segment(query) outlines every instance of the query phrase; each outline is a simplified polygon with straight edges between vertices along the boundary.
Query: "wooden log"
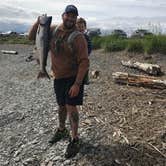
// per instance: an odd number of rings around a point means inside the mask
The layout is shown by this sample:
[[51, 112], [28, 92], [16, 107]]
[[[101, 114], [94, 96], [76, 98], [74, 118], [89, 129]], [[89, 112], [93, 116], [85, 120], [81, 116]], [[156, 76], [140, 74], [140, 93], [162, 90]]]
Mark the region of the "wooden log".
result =
[[161, 71], [161, 67], [159, 65], [155, 64], [142, 63], [138, 62], [125, 61], [121, 61], [122, 65], [125, 66], [138, 69], [143, 71], [151, 75], [155, 75], [156, 76], [161, 74], [162, 73]]
[[94, 70], [91, 72], [92, 78], [98, 79], [100, 75], [100, 71], [98, 70]]
[[2, 53], [7, 54], [18, 54], [18, 52], [16, 51], [5, 50], [1, 50]]
[[140, 75], [131, 74], [120, 72], [116, 72], [112, 74], [113, 78], [116, 83], [125, 84], [137, 86], [149, 87], [151, 88], [166, 89], [166, 80], [164, 80], [156, 79], [155, 77]]

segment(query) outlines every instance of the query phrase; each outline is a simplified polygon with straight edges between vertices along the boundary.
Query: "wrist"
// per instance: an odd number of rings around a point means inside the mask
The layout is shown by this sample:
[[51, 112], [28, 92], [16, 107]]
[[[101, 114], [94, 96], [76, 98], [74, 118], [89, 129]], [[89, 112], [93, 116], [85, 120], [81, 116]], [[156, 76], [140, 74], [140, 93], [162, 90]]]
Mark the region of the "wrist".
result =
[[75, 80], [74, 85], [76, 85], [80, 87], [82, 83], [78, 81], [76, 81]]

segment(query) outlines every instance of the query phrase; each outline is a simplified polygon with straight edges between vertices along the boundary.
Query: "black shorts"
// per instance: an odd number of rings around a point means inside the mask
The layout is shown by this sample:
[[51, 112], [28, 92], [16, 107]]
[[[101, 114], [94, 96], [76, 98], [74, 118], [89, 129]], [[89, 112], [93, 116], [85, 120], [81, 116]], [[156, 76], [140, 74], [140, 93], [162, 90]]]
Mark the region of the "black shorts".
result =
[[67, 104], [70, 105], [76, 106], [77, 105], [82, 105], [83, 103], [83, 98], [84, 86], [82, 85], [80, 86], [80, 90], [78, 96], [74, 97], [71, 98], [68, 93], [69, 93], [69, 91], [71, 87], [74, 83], [75, 81], [75, 77], [71, 77], [69, 78], [55, 79], [54, 82], [54, 88], [56, 96], [56, 99], [59, 106], [63, 106]]

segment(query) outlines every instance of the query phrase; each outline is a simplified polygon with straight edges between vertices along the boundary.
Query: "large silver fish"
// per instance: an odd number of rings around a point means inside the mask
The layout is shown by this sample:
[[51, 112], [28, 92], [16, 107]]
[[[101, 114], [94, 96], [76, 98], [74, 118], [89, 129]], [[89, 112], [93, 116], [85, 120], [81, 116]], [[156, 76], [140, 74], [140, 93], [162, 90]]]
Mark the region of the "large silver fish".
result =
[[49, 76], [46, 70], [47, 60], [49, 49], [49, 43], [50, 35], [49, 37], [50, 31], [50, 27], [52, 19], [52, 17], [45, 14], [46, 15], [39, 16], [39, 24], [36, 35], [36, 49], [37, 53], [39, 56], [39, 58], [40, 70], [38, 75], [37, 78], [41, 78], [45, 77], [49, 78]]

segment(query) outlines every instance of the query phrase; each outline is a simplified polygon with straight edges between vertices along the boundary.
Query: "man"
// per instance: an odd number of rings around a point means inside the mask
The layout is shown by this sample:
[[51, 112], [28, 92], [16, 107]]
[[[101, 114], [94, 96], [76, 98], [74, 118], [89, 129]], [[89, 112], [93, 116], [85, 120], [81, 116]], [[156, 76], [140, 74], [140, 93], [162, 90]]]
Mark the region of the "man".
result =
[[[87, 44], [84, 36], [80, 33], [75, 37], [73, 41], [72, 48], [68, 43], [68, 38], [72, 32], [76, 31], [76, 22], [78, 14], [77, 8], [73, 5], [68, 5], [65, 9], [64, 13], [62, 15], [62, 19], [63, 21], [61, 25], [56, 28], [52, 25], [51, 30], [52, 38], [50, 42], [50, 50], [51, 54], [52, 70], [55, 78], [54, 83], [54, 87], [56, 95], [57, 102], [59, 106], [58, 114], [59, 116], [59, 126], [57, 130], [54, 135], [49, 142], [52, 144], [57, 142], [60, 140], [69, 136], [69, 132], [65, 126], [65, 122], [68, 114], [71, 126], [72, 134], [70, 142], [68, 145], [65, 155], [66, 158], [74, 157], [78, 152], [80, 143], [78, 134], [79, 114], [77, 109], [77, 105], [83, 105], [83, 91], [84, 89], [83, 84], [83, 80], [86, 73], [89, 65]], [[29, 39], [34, 40], [36, 35], [37, 28], [39, 23], [38, 24], [38, 20], [33, 26], [29, 34]]]

